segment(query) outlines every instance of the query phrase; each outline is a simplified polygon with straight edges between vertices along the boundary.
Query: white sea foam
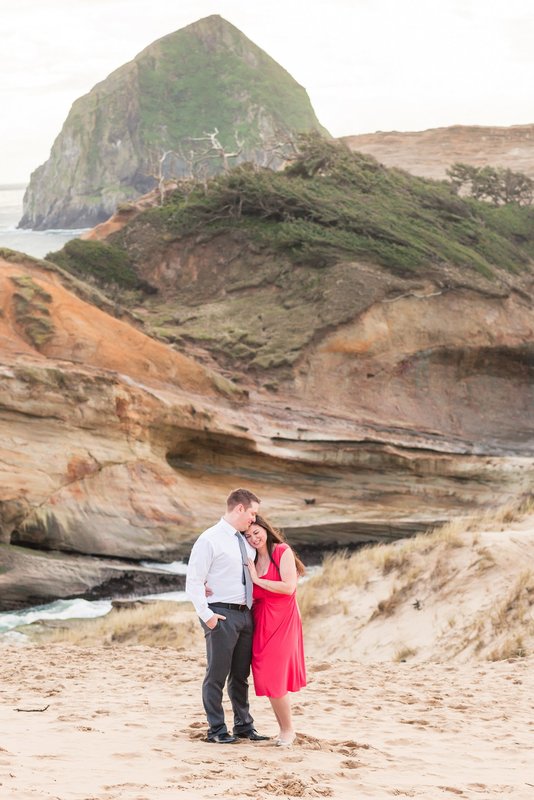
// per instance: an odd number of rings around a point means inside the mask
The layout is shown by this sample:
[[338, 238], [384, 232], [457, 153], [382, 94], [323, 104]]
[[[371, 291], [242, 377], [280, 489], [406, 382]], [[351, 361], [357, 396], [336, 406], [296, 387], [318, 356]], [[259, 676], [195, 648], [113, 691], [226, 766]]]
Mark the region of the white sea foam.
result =
[[51, 603], [17, 611], [0, 613], [0, 633], [4, 633], [20, 626], [43, 620], [85, 618], [93, 618], [105, 615], [112, 609], [111, 601], [107, 600], [90, 601], [77, 598], [69, 600], [58, 600]]
[[[58, 600], [48, 604], [32, 607], [18, 611], [0, 613], [0, 634], [4, 635], [10, 631], [14, 632], [11, 638], [15, 639], [15, 628], [41, 620], [93, 618], [106, 615], [112, 608], [111, 600], [104, 600], [90, 601], [78, 598], [67, 600]], [[142, 562], [143, 566], [163, 570], [175, 574], [186, 574], [187, 565], [183, 562], [177, 561], [172, 563]], [[186, 598], [184, 591], [169, 591], [169, 592], [149, 594], [135, 599], [157, 599], [184, 602]]]
[[162, 563], [158, 562], [142, 561], [140, 565], [150, 568], [157, 569], [170, 572], [174, 574], [178, 574], [185, 575], [187, 570], [187, 564], [182, 561], [177, 561], [170, 563]]

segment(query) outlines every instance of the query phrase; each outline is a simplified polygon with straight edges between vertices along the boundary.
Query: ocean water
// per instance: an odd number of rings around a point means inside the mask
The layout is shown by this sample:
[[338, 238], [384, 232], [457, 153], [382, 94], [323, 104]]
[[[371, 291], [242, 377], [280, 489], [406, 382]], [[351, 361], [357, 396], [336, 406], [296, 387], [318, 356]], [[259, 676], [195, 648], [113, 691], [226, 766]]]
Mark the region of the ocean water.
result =
[[78, 238], [86, 229], [74, 230], [57, 230], [37, 231], [17, 229], [17, 225], [21, 218], [23, 211], [22, 206], [25, 187], [20, 185], [0, 185], [0, 248], [4, 247], [23, 252], [37, 258], [44, 258], [49, 252], [53, 252], [62, 248], [64, 244], [74, 238]]
[[19, 626], [42, 620], [81, 618], [92, 618], [105, 615], [111, 610], [111, 601], [107, 600], [95, 601], [88, 601], [80, 599], [58, 600], [51, 603], [12, 612], [0, 612], [0, 634], [4, 634]]
[[[43, 620], [66, 619], [81, 619], [94, 618], [108, 614], [112, 607], [111, 600], [102, 600], [90, 601], [79, 598], [65, 600], [59, 600], [46, 604], [10, 612], [0, 612], [0, 638], [25, 643], [27, 637], [13, 629], [23, 625]], [[178, 574], [186, 574], [187, 565], [183, 562], [175, 562], [168, 564], [153, 562], [141, 562], [142, 565]], [[186, 601], [185, 591], [174, 591], [142, 596], [145, 599], [151, 599], [170, 600], [178, 602]]]
[[[90, 601], [78, 598], [67, 600], [57, 600], [51, 603], [11, 612], [0, 612], [0, 640], [16, 642], [24, 645], [27, 641], [26, 635], [13, 629], [20, 626], [41, 620], [68, 619], [81, 619], [94, 618], [108, 614], [112, 607], [111, 600], [104, 600]], [[178, 561], [173, 563], [145, 562], [140, 563], [145, 566], [185, 575], [187, 568], [186, 562]], [[176, 602], [187, 602], [185, 591], [171, 591], [161, 593], [145, 595], [135, 599], [147, 599], [168, 600]], [[299, 579], [300, 584], [322, 570], [322, 566], [317, 565], [307, 568], [306, 575]]]

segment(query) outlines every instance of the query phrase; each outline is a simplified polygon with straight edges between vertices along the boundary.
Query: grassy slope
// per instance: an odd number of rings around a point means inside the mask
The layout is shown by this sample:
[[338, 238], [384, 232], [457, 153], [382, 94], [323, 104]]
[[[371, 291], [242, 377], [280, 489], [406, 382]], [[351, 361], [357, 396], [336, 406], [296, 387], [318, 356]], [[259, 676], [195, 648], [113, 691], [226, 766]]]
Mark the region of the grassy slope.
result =
[[234, 131], [244, 140], [248, 148], [260, 144], [257, 113], [267, 113], [277, 121], [281, 131], [326, 130], [318, 123], [306, 93], [286, 71], [238, 30], [218, 17], [212, 16], [159, 40], [137, 57], [140, 94], [140, 119], [142, 134], [148, 144], [162, 145], [181, 142], [188, 136], [202, 136], [203, 131], [218, 128], [222, 144], [230, 149], [235, 148]]
[[424, 270], [428, 267], [452, 264], [467, 270], [475, 269], [490, 278], [496, 266], [514, 272], [523, 269], [534, 255], [534, 213], [533, 209], [514, 206], [497, 209], [482, 203], [459, 198], [452, 190], [450, 184], [422, 179], [397, 170], [385, 168], [371, 157], [348, 151], [341, 145], [306, 136], [303, 155], [282, 173], [243, 167], [212, 181], [207, 193], [201, 188], [185, 199], [178, 198], [165, 209], [153, 209], [148, 215], [163, 215], [168, 231], [183, 235], [200, 230], [213, 230], [238, 226], [275, 250], [289, 254], [294, 261], [319, 266], [341, 258], [368, 259], [399, 273]]
[[[144, 301], [152, 329], [169, 340], [193, 342], [209, 349], [221, 363], [233, 364], [237, 359], [261, 371], [291, 365], [317, 333], [349, 321], [376, 300], [419, 287], [427, 279], [442, 290], [461, 285], [492, 293], [509, 291], [509, 286], [520, 286], [531, 273], [534, 254], [534, 210], [529, 207], [509, 206], [498, 208], [458, 197], [448, 184], [423, 179], [383, 167], [373, 159], [353, 152], [338, 144], [313, 136], [302, 139], [302, 155], [282, 173], [242, 166], [188, 192], [178, 191], [166, 205], [145, 211], [111, 239], [114, 250], [127, 252], [129, 264], [149, 283], [171, 250], [183, 262], [207, 249], [211, 270], [194, 269], [196, 278], [182, 269], [174, 272], [175, 285]], [[68, 260], [61, 256], [50, 256], [68, 268], [86, 275], [87, 267], [80, 254]]]

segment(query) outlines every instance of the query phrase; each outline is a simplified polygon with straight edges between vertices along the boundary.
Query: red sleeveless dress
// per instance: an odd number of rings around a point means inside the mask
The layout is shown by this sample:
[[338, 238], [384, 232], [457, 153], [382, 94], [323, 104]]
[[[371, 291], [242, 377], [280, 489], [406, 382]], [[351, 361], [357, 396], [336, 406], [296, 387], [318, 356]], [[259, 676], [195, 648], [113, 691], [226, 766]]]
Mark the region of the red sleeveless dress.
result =
[[[303, 644], [302, 623], [295, 592], [291, 595], [274, 593], [254, 584], [253, 591], [253, 611], [254, 627], [252, 654], [252, 669], [255, 691], [258, 696], [282, 697], [289, 691], [293, 692], [297, 691], [306, 685], [306, 675]], [[266, 573], [260, 577], [274, 581], [281, 581], [277, 567], [271, 562]], [[273, 558], [278, 567], [283, 553], [288, 547], [286, 543], [276, 544], [273, 550]]]

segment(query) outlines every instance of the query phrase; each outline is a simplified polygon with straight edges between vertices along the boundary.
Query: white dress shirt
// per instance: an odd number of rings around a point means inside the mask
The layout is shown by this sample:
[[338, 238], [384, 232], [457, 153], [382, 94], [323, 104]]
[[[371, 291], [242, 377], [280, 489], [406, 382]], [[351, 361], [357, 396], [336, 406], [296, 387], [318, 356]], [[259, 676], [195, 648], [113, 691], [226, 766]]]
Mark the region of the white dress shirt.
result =
[[[245, 604], [245, 586], [243, 582], [243, 570], [241, 553], [235, 529], [222, 517], [219, 522], [202, 533], [193, 546], [187, 568], [185, 590], [188, 598], [193, 604], [200, 619], [207, 622], [215, 613], [208, 607], [208, 603], [222, 602], [240, 604]], [[245, 540], [246, 548], [250, 558], [254, 558], [256, 552]], [[205, 581], [212, 592], [209, 598], [205, 597]]]

